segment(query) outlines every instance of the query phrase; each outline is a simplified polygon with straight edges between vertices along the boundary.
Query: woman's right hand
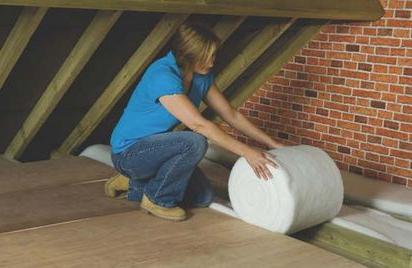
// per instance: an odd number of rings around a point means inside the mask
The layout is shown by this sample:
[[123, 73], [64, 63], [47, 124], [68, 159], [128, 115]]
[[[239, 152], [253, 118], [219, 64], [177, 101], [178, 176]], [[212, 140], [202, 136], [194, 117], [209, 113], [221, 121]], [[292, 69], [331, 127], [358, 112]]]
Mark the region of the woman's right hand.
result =
[[250, 149], [246, 152], [244, 156], [247, 161], [254, 171], [256, 175], [258, 178], [267, 180], [273, 178], [273, 176], [270, 171], [266, 165], [267, 164], [271, 165], [275, 168], [279, 166], [274, 162], [276, 155], [267, 152], [262, 150], [251, 147], [249, 147]]

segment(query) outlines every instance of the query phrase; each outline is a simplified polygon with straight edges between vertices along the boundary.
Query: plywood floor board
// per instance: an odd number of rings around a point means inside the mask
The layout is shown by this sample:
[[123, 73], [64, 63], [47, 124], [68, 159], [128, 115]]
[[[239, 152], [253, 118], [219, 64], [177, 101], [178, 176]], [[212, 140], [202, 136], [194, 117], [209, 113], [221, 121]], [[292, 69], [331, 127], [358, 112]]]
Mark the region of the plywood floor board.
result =
[[172, 222], [160, 219], [135, 211], [85, 219], [80, 221], [40, 228], [26, 231], [0, 234], [0, 266], [5, 267], [142, 267], [211, 267], [335, 267], [364, 267], [349, 260], [293, 238], [264, 230], [206, 208], [192, 210], [192, 215], [188, 220], [181, 222]]

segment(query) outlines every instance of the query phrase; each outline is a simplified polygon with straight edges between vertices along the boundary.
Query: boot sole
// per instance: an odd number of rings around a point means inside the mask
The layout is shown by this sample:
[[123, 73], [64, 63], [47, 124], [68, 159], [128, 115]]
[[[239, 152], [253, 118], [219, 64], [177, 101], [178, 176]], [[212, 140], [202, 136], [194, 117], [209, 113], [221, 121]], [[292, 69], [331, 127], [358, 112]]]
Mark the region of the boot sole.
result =
[[142, 206], [141, 205], [142, 212], [146, 214], [151, 214], [160, 218], [174, 221], [182, 221], [186, 219], [186, 216], [185, 216], [181, 218], [168, 217], [160, 214], [154, 213], [149, 209]]

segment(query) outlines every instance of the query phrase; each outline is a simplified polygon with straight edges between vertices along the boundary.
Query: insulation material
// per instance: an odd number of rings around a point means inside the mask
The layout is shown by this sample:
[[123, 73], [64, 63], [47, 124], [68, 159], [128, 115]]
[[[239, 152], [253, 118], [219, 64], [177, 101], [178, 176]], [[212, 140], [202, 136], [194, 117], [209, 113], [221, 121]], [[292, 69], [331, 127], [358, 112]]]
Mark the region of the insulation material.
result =
[[249, 223], [275, 232], [286, 233], [292, 233], [318, 224], [331, 219], [337, 215], [341, 208], [343, 200], [343, 186], [340, 172], [333, 160], [321, 149], [307, 145], [296, 145], [271, 150], [267, 151], [276, 155], [277, 168], [267, 165], [274, 178], [267, 181], [258, 178], [244, 157], [238, 159], [232, 169], [229, 180], [229, 196], [235, 212], [240, 218]]
[[400, 220], [397, 219], [385, 213], [372, 209], [360, 206], [348, 206], [344, 205], [338, 215], [331, 222], [342, 227], [388, 242], [404, 248], [412, 249], [412, 223]]
[[108, 145], [99, 144], [95, 144], [88, 147], [79, 154], [79, 156], [82, 156], [90, 158], [110, 166], [113, 167], [113, 164], [111, 158], [111, 147]]
[[397, 214], [409, 217], [412, 217], [412, 191], [403, 186], [374, 179], [367, 178], [357, 174], [342, 171], [342, 177], [345, 189], [345, 201], [355, 204], [358, 204], [378, 209], [385, 212]]

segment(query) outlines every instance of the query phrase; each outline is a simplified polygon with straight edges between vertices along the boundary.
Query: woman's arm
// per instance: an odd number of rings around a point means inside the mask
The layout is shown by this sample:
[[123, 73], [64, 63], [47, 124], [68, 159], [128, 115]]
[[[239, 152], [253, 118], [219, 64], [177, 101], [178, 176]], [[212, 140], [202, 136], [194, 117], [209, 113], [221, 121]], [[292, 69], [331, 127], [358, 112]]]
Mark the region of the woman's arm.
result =
[[185, 125], [195, 132], [201, 134], [213, 142], [230, 151], [240, 156], [245, 157], [258, 177], [266, 180], [271, 178], [272, 174], [265, 164], [268, 164], [277, 167], [277, 165], [274, 161], [274, 156], [268, 153], [251, 147], [235, 139], [223, 131], [218, 125], [202, 116], [198, 110], [187, 97], [185, 94], [173, 94], [171, 95], [164, 95], [158, 98], [159, 100], [164, 107], [174, 116], [178, 119]]
[[206, 97], [204, 101], [226, 122], [231, 126], [246, 135], [266, 145], [271, 149], [286, 146], [274, 140], [263, 131], [257, 127], [251, 122], [242, 114], [233, 108], [220, 91], [214, 83], [210, 88]]

